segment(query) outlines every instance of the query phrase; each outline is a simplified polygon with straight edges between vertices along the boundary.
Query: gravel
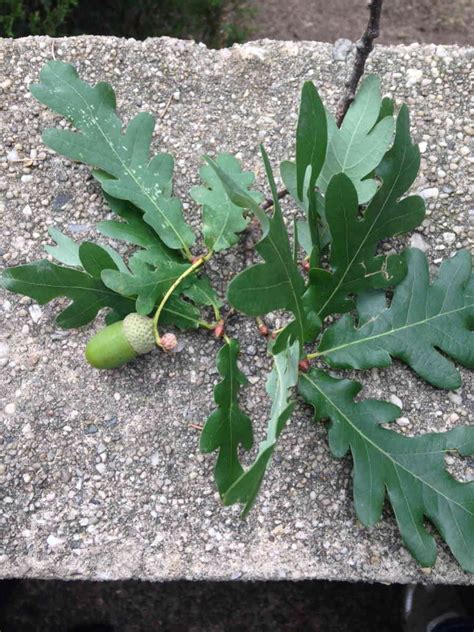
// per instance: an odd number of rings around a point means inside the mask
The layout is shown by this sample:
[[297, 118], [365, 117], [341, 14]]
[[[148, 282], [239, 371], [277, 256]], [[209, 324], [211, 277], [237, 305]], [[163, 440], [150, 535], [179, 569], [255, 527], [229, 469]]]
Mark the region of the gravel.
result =
[[[54, 323], [57, 305], [42, 306], [42, 317], [32, 318], [32, 300], [1, 292], [0, 303], [2, 364], [0, 371], [1, 486], [5, 491], [0, 517], [3, 529], [0, 569], [4, 577], [111, 579], [289, 579], [318, 578], [378, 581], [472, 583], [472, 577], [463, 573], [440, 541], [438, 562], [432, 571], [421, 571], [403, 547], [390, 509], [376, 526], [364, 529], [355, 518], [351, 496], [351, 460], [336, 461], [329, 456], [324, 425], [312, 425], [310, 411], [301, 404], [284, 434], [255, 507], [246, 521], [240, 520], [238, 507], [222, 508], [212, 481], [215, 457], [199, 455], [199, 429], [212, 407], [212, 390], [216, 381], [215, 355], [221, 343], [206, 334], [179, 334], [185, 347], [177, 354], [153, 353], [122, 370], [100, 373], [85, 366], [83, 347], [101, 322], [79, 331], [62, 332]], [[316, 81], [327, 104], [336, 104], [350, 60], [335, 62], [330, 44], [263, 41], [213, 52], [193, 43], [164, 38], [141, 41], [88, 37], [53, 40], [41, 36], [0, 43], [0, 75], [10, 78], [0, 86], [0, 246], [4, 267], [41, 258], [51, 224], [78, 240], [96, 238], [92, 226], [109, 213], [87, 168], [53, 154], [41, 143], [41, 131], [59, 119], [30, 96], [27, 88], [50, 57], [72, 61], [87, 80], [111, 82], [117, 90], [119, 111], [126, 120], [143, 109], [158, 116], [153, 148], [172, 152], [176, 159], [175, 191], [187, 202], [189, 219], [197, 226], [200, 218], [188, 195], [189, 186], [197, 183], [202, 154], [231, 150], [264, 181], [257, 145], [263, 141], [274, 163], [293, 154], [298, 94], [304, 79]], [[472, 137], [467, 96], [472, 78], [472, 50], [453, 47], [415, 46], [376, 49], [368, 69], [381, 74], [384, 92], [410, 104], [414, 138], [426, 144], [415, 192], [426, 192], [427, 218], [417, 233], [433, 265], [473, 242], [469, 221], [469, 153]], [[360, 372], [365, 397], [400, 397], [409, 426], [398, 426], [397, 431], [407, 433], [447, 429], [469, 421], [473, 405], [472, 375], [463, 370], [463, 387], [452, 394], [431, 388], [398, 362], [391, 369]], [[243, 351], [242, 366], [252, 382], [241, 402], [254, 420], [257, 440], [263, 437], [268, 409], [263, 377], [268, 367], [264, 342], [252, 322], [235, 317], [228, 333], [239, 338]], [[243, 248], [219, 256], [208, 268], [221, 292], [248, 257]], [[455, 460], [458, 473], [467, 470]]]

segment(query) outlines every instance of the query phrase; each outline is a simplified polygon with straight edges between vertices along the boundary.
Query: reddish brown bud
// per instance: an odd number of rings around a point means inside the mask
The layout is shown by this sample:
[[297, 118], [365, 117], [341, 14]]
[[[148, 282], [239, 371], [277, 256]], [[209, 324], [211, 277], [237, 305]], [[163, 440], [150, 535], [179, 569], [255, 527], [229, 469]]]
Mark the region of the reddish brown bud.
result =
[[261, 335], [266, 336], [270, 335], [269, 334], [269, 331], [268, 326], [264, 323], [262, 322], [258, 324], [258, 329]]
[[308, 360], [306, 359], [304, 359], [299, 361], [299, 370], [305, 373], [309, 371], [310, 367], [310, 364]]
[[214, 328], [214, 336], [217, 338], [221, 338], [224, 334], [225, 324], [223, 319], [222, 319], [220, 320], [219, 320]]
[[302, 264], [302, 267], [305, 272], [309, 272], [310, 268], [310, 264], [309, 260], [304, 260]]

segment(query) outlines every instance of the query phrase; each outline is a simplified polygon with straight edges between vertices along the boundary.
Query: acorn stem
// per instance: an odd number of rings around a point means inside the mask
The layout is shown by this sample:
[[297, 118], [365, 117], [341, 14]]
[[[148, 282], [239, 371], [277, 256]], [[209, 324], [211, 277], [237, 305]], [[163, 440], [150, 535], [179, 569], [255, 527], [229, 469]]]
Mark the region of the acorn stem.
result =
[[162, 311], [166, 303], [170, 297], [183, 280], [195, 272], [200, 267], [212, 257], [214, 251], [210, 250], [207, 254], [200, 257], [195, 260], [190, 267], [177, 278], [164, 295], [153, 317], [153, 330], [157, 346], [161, 347], [161, 339], [158, 328], [159, 319]]

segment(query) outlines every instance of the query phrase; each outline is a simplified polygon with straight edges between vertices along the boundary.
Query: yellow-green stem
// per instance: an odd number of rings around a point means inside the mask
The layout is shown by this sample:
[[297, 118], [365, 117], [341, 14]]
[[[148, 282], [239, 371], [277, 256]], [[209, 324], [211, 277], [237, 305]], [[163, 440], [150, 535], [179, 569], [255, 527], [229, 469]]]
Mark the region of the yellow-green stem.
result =
[[220, 310], [217, 306], [213, 304], [212, 306], [214, 313], [214, 315], [216, 322], [220, 321], [222, 317], [221, 314]]
[[209, 323], [206, 321], [200, 320], [195, 321], [197, 322], [198, 326], [204, 329], [211, 330], [215, 329], [216, 323]]
[[325, 352], [312, 352], [314, 353], [307, 354], [306, 357], [307, 360], [311, 360], [319, 357], [325, 354], [323, 353]]
[[167, 301], [184, 279], [191, 275], [200, 267], [212, 257], [214, 251], [209, 251], [206, 255], [199, 257], [184, 273], [180, 275], [170, 287], [163, 297], [153, 317], [153, 330], [157, 346], [161, 346], [161, 339], [158, 328], [158, 324], [161, 313]]

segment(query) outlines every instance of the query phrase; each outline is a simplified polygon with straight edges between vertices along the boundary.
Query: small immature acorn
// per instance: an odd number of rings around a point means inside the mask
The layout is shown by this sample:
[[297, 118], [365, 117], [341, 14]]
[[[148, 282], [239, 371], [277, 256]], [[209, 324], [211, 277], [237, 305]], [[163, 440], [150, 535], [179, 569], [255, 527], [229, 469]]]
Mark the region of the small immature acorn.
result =
[[122, 320], [106, 327], [100, 331], [89, 340], [86, 346], [85, 355], [87, 360], [93, 367], [101, 369], [109, 369], [116, 368], [134, 359], [139, 355], [150, 352], [155, 346], [153, 327], [152, 319], [136, 313], [130, 313]]
[[172, 333], [166, 333], [160, 337], [160, 346], [164, 352], [171, 352], [176, 348], [177, 344], [177, 340], [176, 336]]

